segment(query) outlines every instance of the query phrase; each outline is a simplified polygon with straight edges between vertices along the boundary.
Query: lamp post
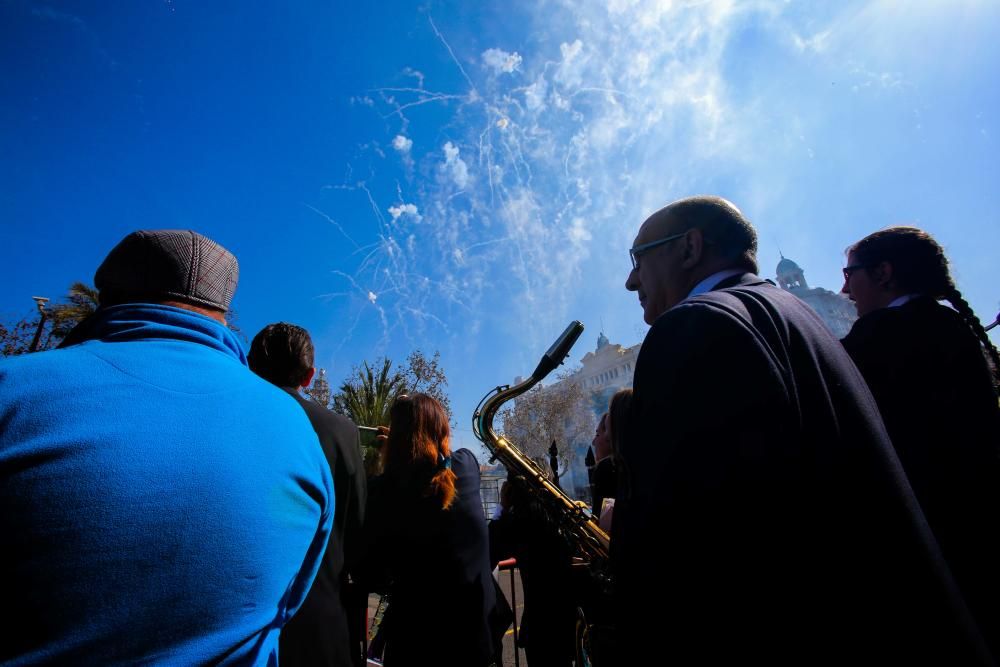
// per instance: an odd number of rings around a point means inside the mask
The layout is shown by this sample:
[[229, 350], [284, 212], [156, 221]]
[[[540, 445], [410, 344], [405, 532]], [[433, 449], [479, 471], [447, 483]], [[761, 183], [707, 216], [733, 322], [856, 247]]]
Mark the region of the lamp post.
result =
[[29, 352], [36, 352], [40, 341], [40, 337], [47, 317], [47, 313], [45, 309], [45, 304], [50, 300], [45, 297], [33, 296], [40, 314], [40, 320], [31, 344], [29, 348]]
[[985, 331], [989, 331], [1000, 324], [1000, 314], [999, 312], [996, 318], [992, 323], [987, 326], [984, 327]]

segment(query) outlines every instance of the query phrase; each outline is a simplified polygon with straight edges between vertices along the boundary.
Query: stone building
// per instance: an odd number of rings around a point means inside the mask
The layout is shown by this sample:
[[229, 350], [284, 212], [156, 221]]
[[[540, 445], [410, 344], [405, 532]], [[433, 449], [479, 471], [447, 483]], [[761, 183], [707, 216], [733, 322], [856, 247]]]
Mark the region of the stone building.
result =
[[808, 304], [816, 311], [827, 326], [838, 339], [846, 336], [857, 317], [855, 306], [846, 296], [820, 287], [810, 288], [805, 278], [803, 269], [793, 261], [782, 256], [776, 268], [776, 277], [778, 286], [790, 292]]
[[[620, 389], [632, 386], [635, 363], [640, 347], [640, 343], [627, 348], [613, 342], [612, 344], [602, 331], [598, 337], [595, 349], [585, 354], [581, 360], [581, 366], [571, 377], [563, 381], [573, 381], [581, 384], [590, 397], [590, 408], [594, 425], [606, 409], [612, 396]], [[573, 463], [563, 476], [561, 481], [564, 489], [576, 498], [590, 502], [588, 473], [585, 463], [588, 449], [592, 443], [589, 436], [583, 441], [571, 443], [574, 451]]]

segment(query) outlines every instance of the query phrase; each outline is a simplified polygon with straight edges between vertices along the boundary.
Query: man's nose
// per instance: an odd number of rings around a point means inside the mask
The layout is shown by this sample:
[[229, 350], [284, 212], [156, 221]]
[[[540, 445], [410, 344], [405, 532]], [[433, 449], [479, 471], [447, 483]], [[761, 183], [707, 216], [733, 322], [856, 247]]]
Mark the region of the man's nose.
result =
[[639, 283], [637, 275], [637, 271], [634, 267], [628, 275], [626, 280], [625, 285], [626, 290], [631, 291], [638, 291]]

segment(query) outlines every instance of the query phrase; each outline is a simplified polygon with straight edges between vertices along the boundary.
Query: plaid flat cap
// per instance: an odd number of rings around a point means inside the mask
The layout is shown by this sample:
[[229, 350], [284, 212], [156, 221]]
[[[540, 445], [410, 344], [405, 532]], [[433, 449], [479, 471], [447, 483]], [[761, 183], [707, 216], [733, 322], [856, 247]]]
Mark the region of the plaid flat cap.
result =
[[144, 230], [131, 233], [112, 249], [95, 273], [94, 284], [99, 291], [102, 304], [124, 303], [142, 301], [175, 300], [228, 311], [238, 282], [239, 269], [237, 260], [233, 254], [207, 237], [190, 230]]

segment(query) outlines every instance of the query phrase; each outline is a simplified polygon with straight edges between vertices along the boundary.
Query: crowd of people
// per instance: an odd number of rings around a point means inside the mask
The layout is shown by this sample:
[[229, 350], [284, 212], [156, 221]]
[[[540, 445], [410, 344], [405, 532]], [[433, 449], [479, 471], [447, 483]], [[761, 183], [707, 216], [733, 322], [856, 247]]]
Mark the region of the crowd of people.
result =
[[[0, 362], [0, 560], [0, 587], [18, 608], [0, 628], [0, 663], [364, 665], [367, 593], [377, 590], [391, 600], [380, 624], [379, 657], [388, 665], [499, 665], [501, 639], [512, 617], [494, 576], [498, 561], [514, 556], [521, 570], [525, 595], [520, 637], [529, 665], [574, 665], [577, 597], [572, 549], [545, 514], [529, 481], [513, 476], [503, 489], [500, 512], [488, 526], [482, 510], [478, 461], [468, 449], [452, 450], [447, 412], [436, 399], [419, 393], [399, 396], [379, 437], [381, 474], [367, 479], [356, 424], [301, 394], [314, 375], [313, 345], [307, 330], [285, 323], [270, 324], [255, 336], [247, 354], [224, 320], [239, 278], [236, 258], [216, 242], [192, 231], [136, 231], [113, 248], [94, 275], [101, 306], [55, 350]], [[952, 279], [943, 249], [927, 232], [911, 227], [884, 228], [852, 244], [846, 253], [843, 292], [856, 304], [860, 318], [840, 342], [805, 303], [758, 276], [756, 231], [732, 202], [700, 195], [676, 201], [643, 221], [633, 243], [626, 289], [637, 293], [648, 331], [636, 363], [632, 388], [614, 395], [594, 435], [593, 520], [611, 535], [609, 617], [622, 631], [596, 664], [997, 664], [1000, 659], [1000, 402], [1000, 356]]]

